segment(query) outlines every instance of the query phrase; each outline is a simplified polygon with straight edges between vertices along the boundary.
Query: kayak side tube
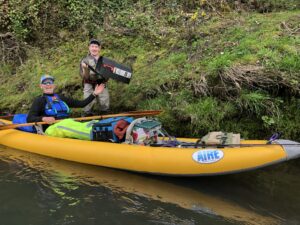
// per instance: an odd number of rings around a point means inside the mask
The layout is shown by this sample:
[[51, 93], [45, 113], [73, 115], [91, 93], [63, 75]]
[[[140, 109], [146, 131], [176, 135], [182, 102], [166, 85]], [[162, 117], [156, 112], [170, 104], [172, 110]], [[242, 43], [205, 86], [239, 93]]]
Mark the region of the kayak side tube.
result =
[[276, 144], [280, 144], [284, 150], [287, 156], [287, 160], [295, 159], [300, 157], [300, 143], [294, 141], [288, 140], [281, 139], [274, 141]]

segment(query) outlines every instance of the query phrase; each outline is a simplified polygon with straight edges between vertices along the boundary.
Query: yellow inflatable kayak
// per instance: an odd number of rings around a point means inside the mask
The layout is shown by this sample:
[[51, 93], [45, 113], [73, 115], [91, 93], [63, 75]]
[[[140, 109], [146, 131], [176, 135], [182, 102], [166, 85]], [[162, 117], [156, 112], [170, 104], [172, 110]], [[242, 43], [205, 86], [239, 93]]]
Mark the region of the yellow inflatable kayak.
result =
[[[287, 140], [278, 140], [273, 144], [266, 144], [266, 141], [250, 140], [246, 141], [242, 141], [240, 147], [208, 148], [189, 148], [167, 147], [155, 147], [114, 143], [104, 142], [96, 142], [73, 139], [52, 137], [48, 136], [29, 133], [13, 129], [0, 130], [0, 144], [12, 148], [56, 158], [94, 165], [113, 168], [145, 173], [178, 176], [207, 176], [234, 173], [255, 169], [300, 157], [300, 143]], [[186, 141], [195, 142], [195, 139], [180, 139]], [[10, 121], [1, 120], [6, 123]]]

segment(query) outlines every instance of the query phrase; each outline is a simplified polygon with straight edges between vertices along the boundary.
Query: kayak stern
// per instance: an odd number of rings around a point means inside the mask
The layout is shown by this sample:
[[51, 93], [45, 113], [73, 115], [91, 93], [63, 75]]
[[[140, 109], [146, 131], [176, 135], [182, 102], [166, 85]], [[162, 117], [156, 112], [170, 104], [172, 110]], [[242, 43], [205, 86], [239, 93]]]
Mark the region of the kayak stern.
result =
[[279, 139], [280, 140], [276, 140], [275, 143], [281, 145], [285, 152], [287, 156], [287, 160], [295, 159], [300, 157], [300, 143], [293, 141], [289, 140]]

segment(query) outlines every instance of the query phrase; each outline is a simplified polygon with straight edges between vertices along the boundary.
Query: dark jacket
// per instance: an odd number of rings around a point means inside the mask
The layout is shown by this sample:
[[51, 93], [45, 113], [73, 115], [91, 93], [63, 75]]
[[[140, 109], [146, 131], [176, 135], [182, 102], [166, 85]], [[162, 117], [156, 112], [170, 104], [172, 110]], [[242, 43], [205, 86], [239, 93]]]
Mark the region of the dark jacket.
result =
[[[41, 122], [43, 117], [47, 116], [45, 113], [45, 107], [47, 103], [46, 99], [44, 96], [46, 96], [48, 94], [43, 94], [43, 96], [41, 96], [37, 97], [34, 101], [30, 109], [27, 117], [27, 121], [28, 123], [35, 122]], [[63, 101], [71, 108], [71, 107], [76, 108], [83, 108], [95, 99], [95, 96], [92, 94], [87, 98], [83, 100], [77, 100], [63, 96], [58, 94], [58, 97]], [[53, 93], [52, 95], [48, 95], [49, 96], [53, 96]]]

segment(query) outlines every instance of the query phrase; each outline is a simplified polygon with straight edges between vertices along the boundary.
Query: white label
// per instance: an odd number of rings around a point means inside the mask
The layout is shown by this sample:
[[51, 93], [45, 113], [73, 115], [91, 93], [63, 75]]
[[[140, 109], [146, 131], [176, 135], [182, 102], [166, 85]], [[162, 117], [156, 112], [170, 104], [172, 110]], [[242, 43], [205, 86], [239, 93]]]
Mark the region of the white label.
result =
[[117, 74], [126, 78], [129, 78], [130, 79], [132, 74], [129, 72], [115, 67], [113, 71], [113, 73]]
[[213, 163], [218, 161], [222, 159], [224, 155], [223, 151], [215, 149], [210, 149], [212, 150], [200, 150], [196, 152], [194, 152], [192, 156], [193, 160], [199, 163], [206, 164]]

